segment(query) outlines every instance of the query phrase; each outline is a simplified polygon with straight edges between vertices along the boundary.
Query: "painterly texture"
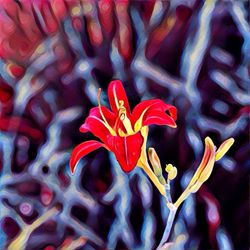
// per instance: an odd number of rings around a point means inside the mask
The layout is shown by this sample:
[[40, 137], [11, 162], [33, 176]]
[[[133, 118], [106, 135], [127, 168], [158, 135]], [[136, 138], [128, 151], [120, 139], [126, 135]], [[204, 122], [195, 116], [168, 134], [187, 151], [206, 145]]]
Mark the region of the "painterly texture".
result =
[[177, 111], [175, 107], [165, 103], [159, 99], [146, 100], [135, 106], [133, 112], [131, 112], [129, 103], [122, 83], [118, 80], [113, 80], [108, 87], [108, 93], [109, 101], [112, 111], [111, 111], [106, 107], [101, 105], [100, 97], [101, 89], [99, 89], [98, 98], [98, 107], [92, 108], [84, 123], [80, 128], [80, 131], [84, 133], [89, 132], [100, 139], [103, 142], [97, 141], [88, 141], [79, 145], [73, 150], [70, 162], [70, 168], [72, 173], [74, 173], [77, 162], [83, 157], [100, 147], [104, 147], [115, 154], [117, 160], [124, 172], [131, 172], [138, 164], [141, 157], [142, 151], [145, 151], [147, 141], [148, 127], [150, 125], [165, 125], [176, 128]]
[[172, 184], [172, 195], [175, 201], [188, 184], [202, 157], [203, 151], [203, 139], [209, 135], [217, 146], [228, 137], [235, 137], [235, 143], [228, 153], [217, 163], [209, 180], [182, 204], [176, 216], [170, 239], [177, 249], [248, 249], [249, 195], [248, 181], [249, 177], [249, 51], [250, 47], [249, 14], [249, 3], [245, 1], [147, 1], [98, 1], [82, 0], [22, 1], [0, 0], [0, 200], [0, 249], [45, 249], [138, 249], [154, 249], [161, 238], [166, 222], [168, 209], [155, 188], [140, 169], [136, 168], [126, 175], [119, 166], [113, 154], [101, 148], [85, 157], [79, 162], [74, 176], [70, 174], [69, 162], [72, 149], [83, 142], [96, 139], [88, 133], [80, 133], [79, 128], [87, 117], [91, 108], [98, 106], [97, 99], [98, 88], [102, 88], [102, 105], [108, 106], [108, 83], [117, 78], [123, 82], [132, 110], [141, 101], [157, 98], [178, 108], [177, 129], [151, 126], [148, 145], [156, 149], [162, 164], [170, 163], [177, 167], [178, 173]]

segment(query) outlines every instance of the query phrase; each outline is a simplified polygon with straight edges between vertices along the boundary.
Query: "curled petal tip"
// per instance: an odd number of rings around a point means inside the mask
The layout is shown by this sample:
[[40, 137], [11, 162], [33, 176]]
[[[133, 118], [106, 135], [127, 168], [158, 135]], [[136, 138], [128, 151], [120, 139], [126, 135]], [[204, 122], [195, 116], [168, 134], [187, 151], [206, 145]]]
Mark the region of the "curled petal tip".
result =
[[75, 167], [76, 167], [78, 161], [76, 162], [74, 158], [74, 157], [71, 156], [70, 163], [69, 161], [70, 171], [72, 175], [73, 175], [75, 171]]
[[177, 128], [177, 124], [176, 123], [173, 125], [168, 125], [168, 126], [173, 128]]
[[70, 160], [70, 170], [73, 175], [75, 168], [79, 160], [83, 157], [95, 150], [99, 148], [105, 146], [100, 142], [92, 140], [84, 142], [83, 142], [73, 149], [72, 154]]
[[73, 165], [70, 161], [70, 171], [73, 176], [73, 173], [74, 175], [75, 165]]
[[84, 133], [88, 131], [85, 125], [86, 124], [82, 124], [79, 129], [80, 132]]
[[170, 110], [170, 113], [171, 115], [176, 122], [177, 118], [177, 110], [178, 109], [174, 108], [174, 111], [171, 112]]

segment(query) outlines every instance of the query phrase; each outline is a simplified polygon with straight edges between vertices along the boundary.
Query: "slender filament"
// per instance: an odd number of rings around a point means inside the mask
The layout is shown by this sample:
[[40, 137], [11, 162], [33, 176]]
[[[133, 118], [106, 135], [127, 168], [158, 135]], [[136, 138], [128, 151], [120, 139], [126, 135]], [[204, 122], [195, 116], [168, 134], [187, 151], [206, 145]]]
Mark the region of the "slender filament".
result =
[[119, 100], [119, 118], [122, 122], [128, 134], [129, 135], [130, 135], [134, 134], [134, 130], [132, 129], [131, 122], [127, 116], [126, 112], [126, 108], [124, 106], [124, 102], [123, 100]]

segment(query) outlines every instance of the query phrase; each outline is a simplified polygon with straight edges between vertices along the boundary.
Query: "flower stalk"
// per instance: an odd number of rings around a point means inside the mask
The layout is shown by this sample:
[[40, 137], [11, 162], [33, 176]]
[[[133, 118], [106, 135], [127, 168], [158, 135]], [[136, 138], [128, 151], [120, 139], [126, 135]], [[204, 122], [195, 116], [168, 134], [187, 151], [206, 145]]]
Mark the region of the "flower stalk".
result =
[[173, 208], [169, 209], [169, 213], [165, 229], [164, 228], [164, 232], [161, 240], [157, 248], [157, 250], [163, 249], [162, 248], [162, 247], [167, 241], [170, 235], [173, 224], [177, 210], [177, 208], [175, 207], [171, 207]]
[[[167, 164], [165, 169], [167, 173], [167, 180], [163, 177], [161, 162], [156, 152], [153, 148], [149, 148], [147, 157], [146, 145], [148, 134], [148, 127], [153, 124], [158, 125], [166, 125], [173, 128], [176, 128], [177, 111], [175, 107], [165, 103], [161, 99], [156, 99], [143, 101], [135, 107], [133, 111], [131, 112], [128, 100], [122, 84], [118, 79], [111, 82], [108, 88], [108, 96], [111, 110], [101, 105], [101, 90], [98, 91], [98, 106], [91, 110], [83, 125], [79, 128], [82, 133], [90, 132], [101, 141], [93, 140], [83, 142], [74, 149], [70, 161], [70, 169], [73, 175], [76, 166], [80, 159], [98, 148], [103, 147], [114, 153], [117, 160], [123, 171], [127, 173], [131, 171], [137, 166], [141, 167], [160, 193], [164, 198], [169, 209], [169, 214], [166, 226], [160, 243], [157, 249], [160, 249], [167, 241], [170, 235], [177, 209], [181, 204], [190, 194], [198, 191], [201, 186], [211, 175], [215, 162], [221, 159], [224, 155], [234, 143], [234, 139], [231, 138], [222, 143], [217, 151], [213, 142], [208, 136], [205, 140], [205, 150], [202, 160], [200, 164], [186, 188], [174, 204], [171, 197], [170, 186], [171, 181], [175, 179], [177, 175], [177, 168], [171, 164]], [[153, 169], [150, 168], [149, 160]]]
[[156, 152], [153, 148], [149, 148], [148, 153], [149, 159], [154, 171], [152, 171], [147, 158], [145, 145], [144, 145], [141, 156], [140, 160], [137, 164], [142, 168], [161, 194], [166, 200], [166, 203], [169, 209], [169, 213], [165, 229], [161, 240], [159, 245], [157, 249], [161, 249], [167, 241], [169, 237], [176, 213], [178, 208], [181, 204], [190, 194], [198, 191], [201, 186], [210, 176], [212, 172], [215, 162], [221, 159], [233, 144], [235, 139], [231, 138], [223, 142], [217, 151], [215, 146], [211, 138], [207, 137], [205, 140], [205, 149], [204, 154], [202, 160], [200, 164], [186, 188], [174, 204], [172, 201], [170, 190], [170, 181], [174, 179], [177, 175], [177, 168], [171, 164], [167, 164], [165, 169], [168, 174], [167, 182], [164, 178], [162, 174], [162, 170], [160, 160]]

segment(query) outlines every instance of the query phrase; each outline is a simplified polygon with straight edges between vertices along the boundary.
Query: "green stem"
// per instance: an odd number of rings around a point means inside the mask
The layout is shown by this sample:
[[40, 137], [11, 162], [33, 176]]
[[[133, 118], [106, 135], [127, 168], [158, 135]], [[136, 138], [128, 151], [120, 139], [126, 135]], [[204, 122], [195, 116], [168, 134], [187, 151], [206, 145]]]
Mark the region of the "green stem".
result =
[[160, 243], [157, 248], [157, 250], [160, 250], [162, 247], [167, 241], [170, 235], [170, 234], [173, 224], [177, 209], [178, 208], [173, 208], [169, 210], [169, 213], [165, 229]]
[[171, 196], [170, 193], [170, 185], [169, 180], [166, 185], [164, 185], [160, 182], [158, 178], [154, 173], [150, 167], [146, 159], [145, 161], [140, 161], [138, 165], [143, 168], [143, 169], [147, 175], [151, 180], [157, 188], [162, 195], [163, 195], [166, 200], [167, 205], [169, 209], [169, 213], [165, 229], [160, 243], [157, 249], [160, 249], [164, 243], [166, 243], [169, 237], [173, 224], [177, 208], [172, 202]]
[[190, 193], [189, 189], [187, 188], [186, 188], [181, 195], [174, 204], [174, 206], [178, 208], [183, 201], [187, 198]]

